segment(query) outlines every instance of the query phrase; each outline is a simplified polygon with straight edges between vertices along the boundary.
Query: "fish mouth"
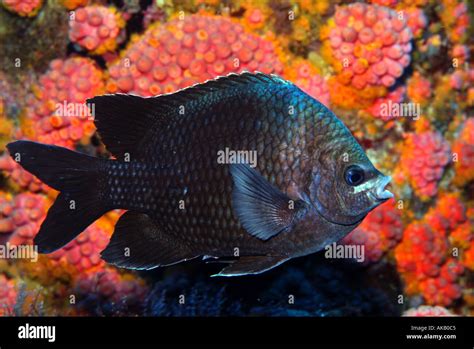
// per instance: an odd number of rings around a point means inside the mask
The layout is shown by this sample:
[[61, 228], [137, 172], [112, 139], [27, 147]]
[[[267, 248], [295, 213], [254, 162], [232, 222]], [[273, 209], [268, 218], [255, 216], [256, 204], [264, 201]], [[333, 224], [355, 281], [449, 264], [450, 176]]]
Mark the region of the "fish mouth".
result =
[[380, 201], [381, 202], [385, 201], [394, 197], [393, 193], [386, 189], [386, 186], [390, 183], [392, 179], [391, 176], [383, 176], [376, 182], [375, 189], [375, 190], [371, 192], [370, 193], [376, 201]]

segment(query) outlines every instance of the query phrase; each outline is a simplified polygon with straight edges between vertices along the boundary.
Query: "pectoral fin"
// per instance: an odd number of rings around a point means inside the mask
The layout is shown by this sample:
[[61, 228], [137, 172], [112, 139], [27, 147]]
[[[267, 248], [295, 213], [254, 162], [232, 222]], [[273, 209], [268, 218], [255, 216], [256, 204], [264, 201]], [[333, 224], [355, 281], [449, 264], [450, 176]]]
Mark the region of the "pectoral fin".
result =
[[285, 194], [271, 184], [258, 172], [247, 164], [231, 164], [230, 171], [234, 181], [233, 198], [233, 206], [236, 214], [240, 222], [249, 234], [263, 240], [267, 240], [285, 230], [298, 218], [302, 216], [306, 213], [307, 205], [303, 200], [292, 200]]
[[243, 256], [219, 272], [219, 273], [211, 276], [216, 277], [218, 276], [225, 277], [239, 276], [255, 274], [259, 274], [269, 270], [283, 263], [289, 259], [288, 257], [278, 256]]

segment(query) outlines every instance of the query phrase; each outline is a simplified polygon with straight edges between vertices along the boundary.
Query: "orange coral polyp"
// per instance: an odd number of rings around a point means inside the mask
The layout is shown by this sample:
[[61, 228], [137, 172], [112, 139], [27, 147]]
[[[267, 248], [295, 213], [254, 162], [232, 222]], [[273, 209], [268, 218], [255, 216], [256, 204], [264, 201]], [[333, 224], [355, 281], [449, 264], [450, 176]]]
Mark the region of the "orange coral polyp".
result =
[[[174, 92], [178, 87], [185, 87], [198, 82], [202, 82], [217, 75], [245, 70], [259, 70], [263, 72], [269, 72], [281, 73], [283, 69], [282, 65], [279, 61], [278, 53], [272, 41], [267, 41], [245, 31], [243, 26], [226, 18], [207, 15], [190, 15], [182, 19], [175, 19], [160, 27], [152, 25], [142, 37], [137, 37], [124, 53], [125, 57], [141, 57], [137, 59], [131, 59], [131, 64], [129, 68], [125, 68], [118, 62], [111, 65], [110, 73], [111, 88], [117, 86], [120, 92], [135, 93], [144, 96], [154, 95], [159, 91], [166, 93]], [[156, 50], [154, 45], [164, 46], [166, 50]], [[182, 30], [183, 35], [177, 37], [173, 34]]]
[[76, 12], [75, 18], [70, 20], [69, 25], [69, 38], [72, 42], [77, 44], [94, 54], [100, 55], [114, 51], [121, 39], [120, 34], [125, 25], [125, 21], [115, 8], [96, 5], [79, 8]]

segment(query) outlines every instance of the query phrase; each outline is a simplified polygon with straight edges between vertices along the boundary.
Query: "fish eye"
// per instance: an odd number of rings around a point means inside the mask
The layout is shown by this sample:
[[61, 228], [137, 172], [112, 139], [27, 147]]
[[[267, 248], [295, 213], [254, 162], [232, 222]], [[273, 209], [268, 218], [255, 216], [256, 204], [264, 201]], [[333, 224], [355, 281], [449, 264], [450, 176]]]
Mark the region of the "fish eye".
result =
[[363, 169], [358, 166], [354, 165], [348, 167], [345, 172], [345, 180], [347, 184], [352, 186], [356, 186], [360, 184], [364, 181], [364, 173]]

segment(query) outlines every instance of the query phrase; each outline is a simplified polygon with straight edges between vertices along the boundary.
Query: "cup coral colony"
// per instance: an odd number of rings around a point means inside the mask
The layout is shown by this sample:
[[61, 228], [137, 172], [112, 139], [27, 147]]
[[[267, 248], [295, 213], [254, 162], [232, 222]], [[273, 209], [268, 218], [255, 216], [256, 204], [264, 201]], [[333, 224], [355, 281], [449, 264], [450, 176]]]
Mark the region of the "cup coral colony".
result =
[[[0, 316], [49, 315], [257, 316], [262, 315], [285, 316], [376, 315], [409, 316], [473, 316], [474, 310], [474, 74], [472, 53], [474, 32], [470, 26], [473, 4], [466, 0], [378, 0], [360, 1], [254, 0], [124, 1], [64, 0], [56, 1], [0, 0], [0, 34], [5, 45], [0, 74]], [[169, 96], [178, 91], [225, 75], [259, 73], [291, 83], [337, 116], [360, 144], [375, 168], [391, 179], [392, 199], [381, 188], [373, 192], [384, 198], [374, 209], [363, 214], [351, 232], [334, 242], [328, 238], [318, 252], [290, 260], [262, 274], [231, 279], [208, 277], [220, 271], [212, 255], [215, 237], [198, 234], [208, 223], [192, 216], [179, 218], [199, 237], [199, 243], [213, 246], [202, 259], [147, 272], [122, 268], [100, 258], [127, 211], [114, 208], [84, 228], [80, 234], [52, 253], [42, 254], [34, 243], [51, 206], [62, 195], [24, 168], [21, 161], [7, 151], [6, 145], [17, 140], [59, 146], [107, 161], [124, 160], [107, 144], [120, 138], [101, 133], [94, 118], [101, 113], [93, 98], [105, 94], [131, 94], [142, 97]], [[279, 152], [271, 153], [268, 139], [255, 140], [255, 149], [222, 147], [214, 162], [227, 167], [244, 158], [273, 185], [287, 183], [285, 173], [309, 166], [303, 144], [312, 125], [302, 124], [296, 132], [288, 126], [303, 108], [296, 103], [279, 109], [285, 116], [279, 125], [252, 123], [279, 137]], [[197, 133], [204, 143], [196, 145], [196, 151], [212, 138], [219, 139], [231, 125], [240, 136], [248, 131], [231, 117], [238, 113], [234, 109], [212, 137]], [[219, 209], [222, 199], [199, 205], [196, 212], [211, 211], [224, 222], [234, 213]], [[175, 176], [175, 182], [194, 180], [197, 158]], [[362, 190], [357, 181], [370, 181], [352, 168], [340, 176], [356, 184], [350, 190]], [[296, 180], [281, 195], [288, 196], [297, 207], [301, 192]], [[214, 174], [215, 188], [203, 180], [198, 191], [219, 189], [223, 174]], [[278, 164], [274, 171], [259, 166], [260, 160], [269, 157]], [[132, 135], [139, 111], [122, 124]], [[253, 225], [244, 218], [254, 211], [235, 211], [242, 221], [245, 228]], [[334, 217], [333, 200], [323, 201], [328, 217]], [[334, 128], [323, 123], [317, 126], [341, 136]], [[242, 251], [231, 249], [232, 257], [239, 258]], [[288, 231], [269, 236], [269, 243]], [[216, 118], [203, 119], [203, 129]], [[308, 195], [321, 190], [309, 185]], [[206, 91], [221, 88], [211, 82]], [[265, 234], [255, 226], [249, 233]], [[288, 304], [288, 294], [296, 295], [293, 303]], [[247, 177], [242, 183], [257, 181], [256, 177]], [[195, 207], [191, 198], [182, 205]], [[256, 222], [267, 222], [257, 216], [251, 216]], [[159, 132], [175, 132], [163, 126]], [[294, 134], [282, 134], [281, 130], [293, 130]], [[179, 142], [189, 142], [179, 133]]]

